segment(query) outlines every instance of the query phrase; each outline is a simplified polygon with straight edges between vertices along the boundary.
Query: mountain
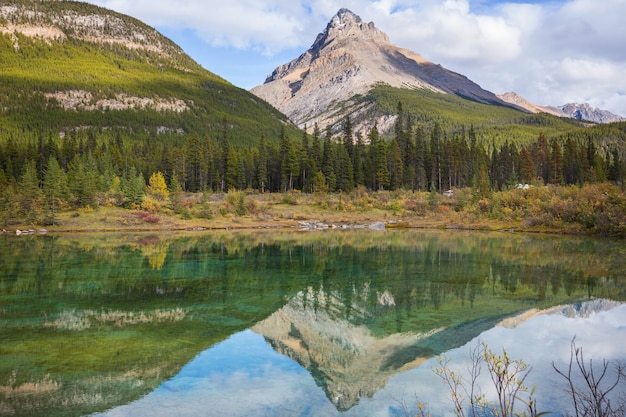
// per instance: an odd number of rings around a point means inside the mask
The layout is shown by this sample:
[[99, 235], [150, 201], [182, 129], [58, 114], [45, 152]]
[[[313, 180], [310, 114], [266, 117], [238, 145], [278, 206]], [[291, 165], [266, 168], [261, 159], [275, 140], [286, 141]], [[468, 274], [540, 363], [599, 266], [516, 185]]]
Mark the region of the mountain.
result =
[[147, 133], [185, 137], [190, 134], [220, 137], [227, 131], [232, 140], [241, 144], [258, 142], [260, 135], [265, 134], [268, 140], [278, 137], [282, 125], [294, 130], [284, 115], [256, 96], [233, 85], [198, 65], [177, 45], [150, 27], [131, 17], [85, 3], [65, 1], [4, 0], [0, 5], [0, 60], [2, 67], [0, 78], [0, 129], [9, 132], [52, 132], [56, 134], [79, 129], [120, 129], [130, 134]]
[[532, 113], [545, 113], [553, 115], [559, 117], [567, 117], [565, 113], [559, 109], [549, 106], [542, 106], [534, 104], [525, 99], [525, 98], [514, 92], [508, 92], [497, 96], [502, 99], [502, 100], [520, 107]]
[[[336, 123], [344, 118], [347, 113], [357, 117], [371, 109], [372, 103], [360, 100], [360, 96], [367, 94], [378, 84], [407, 89], [421, 89], [448, 95], [453, 95], [479, 103], [504, 106], [512, 106], [462, 75], [430, 62], [416, 53], [391, 44], [387, 35], [375, 27], [374, 22], [366, 23], [348, 9], [341, 9], [330, 21], [324, 31], [318, 35], [311, 47], [296, 59], [275, 69], [263, 84], [252, 89], [253, 93], [266, 100], [288, 116], [300, 127], [316, 123], [322, 128]], [[385, 120], [379, 120], [379, 127]]]
[[612, 113], [608, 111], [593, 107], [587, 103], [581, 104], [571, 103], [556, 107], [554, 106], [542, 106], [531, 103], [521, 96], [514, 92], [508, 92], [497, 96], [502, 100], [525, 109], [532, 113], [545, 113], [560, 117], [566, 117], [588, 122], [599, 123], [609, 123], [625, 121], [626, 118]]
[[626, 118], [612, 113], [608, 111], [593, 107], [586, 103], [580, 104], [571, 103], [558, 107], [562, 112], [568, 116], [582, 121], [587, 121], [597, 123], [609, 123], [626, 121]]
[[[419, 367], [423, 362], [448, 350], [461, 346], [503, 320], [501, 311], [494, 315], [484, 314], [478, 318], [468, 318], [460, 324], [447, 327], [450, 323], [439, 322], [424, 332], [417, 331], [394, 333], [383, 336], [375, 333], [365, 325], [353, 322], [365, 323], [372, 320], [372, 312], [365, 302], [351, 302], [347, 308], [341, 294], [310, 288], [296, 295], [283, 307], [251, 329], [261, 335], [274, 350], [296, 361], [310, 372], [317, 385], [323, 388], [328, 399], [341, 411], [346, 411], [356, 405], [361, 398], [371, 397], [386, 385], [389, 379], [399, 373]], [[382, 308], [395, 309], [395, 297], [390, 291], [376, 294], [378, 306]], [[370, 287], [364, 287], [359, 297], [366, 298]], [[346, 307], [351, 314], [345, 315]], [[429, 324], [421, 323], [428, 328]]]

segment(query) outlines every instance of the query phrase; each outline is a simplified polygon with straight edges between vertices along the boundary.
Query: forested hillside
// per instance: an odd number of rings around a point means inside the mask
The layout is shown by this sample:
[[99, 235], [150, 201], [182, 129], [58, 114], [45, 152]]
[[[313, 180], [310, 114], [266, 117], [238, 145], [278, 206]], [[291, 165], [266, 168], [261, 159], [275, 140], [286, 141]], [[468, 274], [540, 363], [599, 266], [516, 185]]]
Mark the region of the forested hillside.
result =
[[43, 2], [3, 0], [0, 10], [0, 54], [2, 65], [0, 76], [0, 140], [4, 142], [10, 139], [19, 144], [38, 142], [40, 136], [48, 137], [60, 144], [65, 136], [77, 131], [98, 136], [98, 140], [107, 145], [119, 137], [125, 144], [136, 137], [169, 142], [183, 141], [191, 134], [218, 136], [227, 134], [230, 141], [239, 146], [257, 143], [262, 133], [271, 138], [277, 137], [281, 124], [295, 130], [283, 115], [261, 100], [199, 66], [176, 45], [153, 29], [130, 17], [80, 2], [50, 1]]

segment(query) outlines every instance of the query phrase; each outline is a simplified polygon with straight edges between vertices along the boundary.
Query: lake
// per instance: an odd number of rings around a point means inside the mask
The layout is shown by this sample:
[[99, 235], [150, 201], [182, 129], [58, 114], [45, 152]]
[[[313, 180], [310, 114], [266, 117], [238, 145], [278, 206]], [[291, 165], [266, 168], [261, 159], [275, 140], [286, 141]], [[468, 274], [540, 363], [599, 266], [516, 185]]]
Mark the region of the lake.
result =
[[[533, 367], [525, 383], [535, 389], [539, 409], [562, 413], [570, 407], [564, 381], [551, 366], [567, 367], [572, 340], [584, 350], [586, 360], [615, 362], [626, 359], [626, 246], [623, 241], [510, 233], [404, 230], [353, 230], [293, 231], [240, 231], [137, 234], [0, 235], [0, 415], [37, 416], [414, 416], [419, 401], [434, 415], [455, 415], [448, 388], [434, 372], [439, 358], [446, 357], [451, 368], [463, 375], [471, 364], [470, 351], [482, 342], [499, 355], [503, 351]], [[487, 372], [476, 381], [489, 397], [492, 393]]]

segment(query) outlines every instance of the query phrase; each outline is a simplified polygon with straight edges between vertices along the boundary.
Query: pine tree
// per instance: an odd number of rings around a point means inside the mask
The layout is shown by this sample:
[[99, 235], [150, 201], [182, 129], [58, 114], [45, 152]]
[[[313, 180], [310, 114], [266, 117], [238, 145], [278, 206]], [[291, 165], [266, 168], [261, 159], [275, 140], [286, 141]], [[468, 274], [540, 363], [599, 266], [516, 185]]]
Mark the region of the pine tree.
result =
[[623, 185], [624, 175], [624, 165], [620, 157], [618, 149], [614, 148], [611, 152], [610, 164], [609, 165], [607, 177], [608, 180], [613, 181], [619, 184]]
[[441, 193], [442, 189], [442, 139], [443, 133], [440, 124], [436, 122], [431, 133], [431, 143], [430, 147], [431, 165], [432, 172], [431, 177], [431, 189], [434, 189]]
[[177, 147], [173, 147], [169, 153], [168, 157], [169, 163], [171, 167], [171, 178], [176, 178], [179, 182], [181, 186], [181, 190], [186, 191], [187, 189], [187, 181], [186, 154], [183, 149]]
[[387, 158], [389, 178], [389, 185], [390, 189], [395, 190], [401, 188], [403, 179], [403, 164], [401, 151], [398, 142], [394, 138], [389, 144], [387, 148]]
[[426, 190], [428, 181], [426, 169], [427, 150], [426, 141], [426, 135], [423, 128], [419, 127], [416, 131], [415, 136], [415, 155], [414, 160], [415, 182], [416, 190], [422, 191]]
[[50, 156], [46, 165], [46, 168], [44, 176], [44, 190], [46, 209], [46, 222], [55, 226], [56, 220], [56, 214], [59, 200], [62, 200], [66, 197], [68, 188], [66, 175], [60, 166], [57, 160], [54, 156]]
[[265, 141], [265, 137], [266, 136], [262, 135], [260, 141], [258, 149], [257, 172], [257, 181], [260, 189], [262, 193], [265, 193], [266, 188], [268, 179], [268, 152], [267, 147]]
[[521, 161], [520, 176], [521, 181], [526, 184], [533, 182], [535, 173], [535, 169], [531, 154], [526, 147], [523, 147], [520, 156]]
[[337, 164], [335, 170], [337, 178], [337, 189], [341, 191], [348, 192], [352, 191], [354, 187], [353, 179], [354, 175], [352, 163], [351, 159], [348, 153], [346, 148], [342, 144], [338, 146]]
[[315, 169], [320, 169], [322, 162], [322, 153], [320, 139], [320, 131], [317, 124], [315, 122], [312, 136], [311, 151], [311, 156], [314, 163]]
[[21, 209], [21, 214], [24, 219], [29, 222], [35, 221], [39, 219], [42, 206], [42, 193], [39, 184], [40, 182], [37, 173], [36, 164], [34, 160], [28, 160], [24, 166], [24, 170], [19, 181], [19, 201]]
[[294, 178], [298, 176], [299, 168], [299, 161], [298, 154], [296, 149], [287, 136], [283, 127], [281, 127], [280, 142], [280, 158], [281, 180], [281, 188], [284, 192], [294, 190]]
[[565, 144], [563, 159], [564, 163], [563, 172], [564, 180], [566, 184], [574, 184], [578, 183], [582, 184], [583, 178], [583, 172], [581, 162], [581, 155], [580, 150], [576, 143], [569, 135]]
[[330, 128], [331, 127], [327, 127], [325, 132], [323, 145], [322, 166], [322, 172], [326, 179], [328, 191], [333, 192], [336, 188], [336, 184], [337, 180], [335, 171], [336, 159], [335, 151], [333, 146], [332, 139], [332, 134]]
[[359, 132], [356, 136], [356, 140], [354, 148], [353, 168], [354, 172], [354, 186], [360, 186], [365, 185], [364, 169], [363, 164], [364, 166], [363, 156], [365, 152], [365, 147], [362, 136]]
[[532, 151], [534, 165], [536, 170], [536, 176], [541, 178], [546, 184], [549, 176], [549, 170], [548, 161], [549, 157], [548, 144], [546, 137], [541, 133], [538, 138], [533, 147], [533, 153]]
[[195, 192], [206, 190], [207, 173], [208, 167], [203, 145], [199, 135], [193, 134], [187, 140], [185, 148], [186, 149], [185, 156], [187, 174], [188, 188], [189, 190]]
[[143, 201], [146, 187], [144, 177], [132, 167], [129, 172], [127, 177], [122, 180], [121, 187], [125, 197], [125, 205], [129, 208], [136, 208], [140, 206]]
[[551, 150], [549, 156], [548, 164], [549, 170], [548, 179], [550, 183], [555, 184], [559, 184], [562, 182], [563, 162], [562, 152], [561, 147], [557, 140], [553, 139], [551, 142]]
[[390, 176], [388, 160], [387, 147], [384, 141], [378, 140], [375, 147], [373, 151], [375, 155], [374, 160], [376, 163], [376, 169], [375, 173], [376, 181], [376, 188], [381, 191], [390, 187]]
[[353, 134], [354, 136], [353, 130], [352, 123], [349, 115], [345, 117], [343, 128], [343, 136], [342, 141], [348, 155], [351, 160], [353, 159], [354, 155], [354, 143]]
[[306, 127], [306, 125], [303, 131], [302, 141], [300, 149], [299, 161], [300, 171], [300, 175], [301, 187], [302, 191], [310, 192], [311, 187], [312, 174], [311, 172], [313, 163], [312, 160], [311, 150], [309, 144], [309, 139]]
[[224, 191], [231, 191], [239, 189], [240, 182], [239, 177], [241, 172], [240, 159], [239, 154], [233, 145], [230, 145], [227, 152], [225, 178], [225, 186]]
[[220, 159], [217, 166], [220, 182], [220, 192], [224, 193], [227, 189], [227, 172], [229, 165], [230, 142], [229, 144], [227, 127], [228, 125], [225, 117], [222, 122], [223, 128], [222, 137], [220, 143]]

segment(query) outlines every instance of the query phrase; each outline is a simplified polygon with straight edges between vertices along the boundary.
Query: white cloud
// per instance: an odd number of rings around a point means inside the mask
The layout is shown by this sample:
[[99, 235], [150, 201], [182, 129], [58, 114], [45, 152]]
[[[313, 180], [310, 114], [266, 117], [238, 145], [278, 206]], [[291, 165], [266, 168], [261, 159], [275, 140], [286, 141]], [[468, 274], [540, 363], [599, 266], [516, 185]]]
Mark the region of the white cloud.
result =
[[[367, 21], [372, 21], [389, 36], [393, 43], [419, 53], [428, 59], [467, 76], [485, 88], [497, 93], [514, 90], [537, 104], [564, 104], [570, 96], [588, 97], [591, 102], [626, 116], [626, 105], [620, 92], [626, 91], [626, 77], [621, 77], [626, 67], [626, 49], [623, 45], [626, 33], [622, 20], [626, 13], [626, 0], [556, 0], [548, 2], [527, 1], [444, 0], [304, 0], [297, 2], [290, 0], [231, 0], [209, 5], [204, 0], [188, 0], [182, 3], [176, 0], [93, 0], [92, 2], [138, 18], [157, 28], [188, 29], [209, 45], [232, 47], [271, 57], [283, 51], [308, 48], [339, 8], [347, 7]], [[228, 79], [230, 74], [218, 74]]]

